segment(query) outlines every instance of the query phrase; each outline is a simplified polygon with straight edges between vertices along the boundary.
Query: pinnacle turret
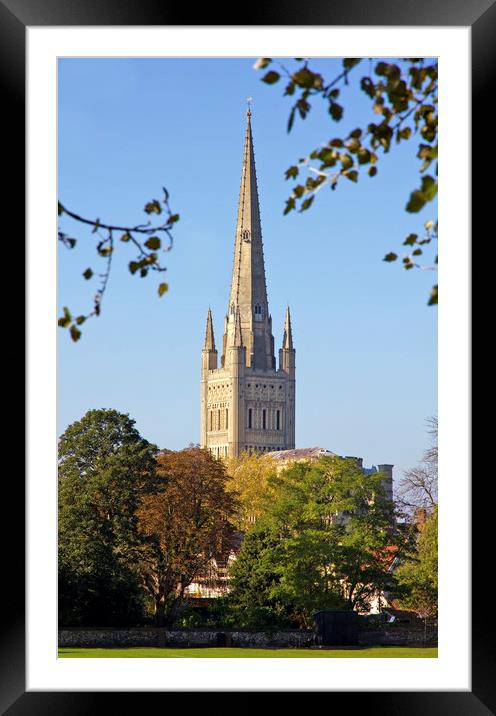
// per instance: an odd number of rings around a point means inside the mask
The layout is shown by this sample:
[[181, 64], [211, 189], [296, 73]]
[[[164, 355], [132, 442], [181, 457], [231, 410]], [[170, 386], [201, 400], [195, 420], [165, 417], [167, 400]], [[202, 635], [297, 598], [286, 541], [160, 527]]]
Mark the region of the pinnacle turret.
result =
[[215, 350], [215, 343], [213, 327], [212, 316], [210, 307], [208, 310], [205, 335], [204, 350]]
[[293, 350], [293, 343], [291, 323], [290, 312], [289, 306], [287, 306], [285, 320], [284, 332], [283, 341], [283, 349], [289, 350]]

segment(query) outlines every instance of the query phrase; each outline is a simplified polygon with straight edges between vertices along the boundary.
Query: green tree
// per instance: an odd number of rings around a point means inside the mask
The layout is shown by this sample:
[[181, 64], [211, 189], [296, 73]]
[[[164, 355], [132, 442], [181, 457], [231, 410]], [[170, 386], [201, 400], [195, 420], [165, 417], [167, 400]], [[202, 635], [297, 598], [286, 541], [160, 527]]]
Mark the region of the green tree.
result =
[[[343, 58], [341, 72], [331, 79], [310, 68], [310, 59], [295, 58], [293, 67], [267, 58], [260, 58], [254, 66], [258, 71], [270, 68], [261, 78], [266, 84], [274, 85], [282, 79], [285, 83], [284, 95], [290, 97], [292, 104], [287, 125], [288, 133], [292, 129], [295, 117], [306, 118], [315, 99], [322, 99], [332, 121], [339, 123], [344, 116], [346, 89], [355, 81], [370, 101], [371, 121], [365, 126], [355, 128], [346, 135], [332, 137], [286, 170], [286, 179], [296, 180], [303, 174], [304, 180], [296, 184], [286, 202], [285, 215], [299, 207], [300, 212], [310, 209], [317, 194], [326, 186], [334, 191], [342, 180], [356, 182], [366, 172], [369, 177], [376, 176], [381, 162], [394, 146], [416, 138], [416, 155], [420, 162], [420, 184], [412, 190], [405, 207], [407, 212], [417, 213], [437, 196], [438, 118], [438, 64], [436, 58], [408, 58], [390, 61]], [[383, 258], [389, 263], [401, 258], [404, 269], [427, 268], [418, 262], [429, 246], [437, 242], [438, 230], [437, 221], [429, 220], [420, 231], [408, 235], [404, 240], [402, 254], [392, 251]], [[429, 298], [429, 305], [438, 304], [438, 288], [435, 284]], [[428, 268], [437, 268], [437, 254]], [[368, 68], [365, 72], [358, 73], [357, 66]]]
[[60, 438], [58, 490], [59, 512], [58, 528], [59, 572], [59, 620], [63, 623], [100, 625], [126, 623], [139, 617], [142, 606], [141, 588], [135, 564], [139, 541], [136, 511], [142, 494], [154, 489], [155, 460], [154, 455], [156, 448], [141, 437], [129, 416], [113, 410], [89, 410], [82, 419], [70, 425]]
[[247, 548], [242, 550], [233, 569], [235, 598], [239, 601], [254, 599], [258, 587], [260, 591], [259, 601], [285, 608], [300, 624], [309, 625], [314, 611], [324, 608], [362, 608], [377, 590], [388, 588], [394, 578], [389, 570], [391, 555], [400, 545], [400, 536], [393, 529], [393, 505], [385, 496], [382, 473], [365, 476], [355, 461], [334, 457], [323, 457], [317, 462], [296, 463], [270, 480], [273, 496], [258, 524], [259, 535], [251, 539], [247, 536]]
[[277, 549], [280, 541], [277, 533], [265, 528], [253, 527], [246, 535], [242, 543], [239, 555], [230, 568], [231, 586], [229, 601], [238, 606], [246, 608], [252, 607], [278, 607], [277, 602], [272, 593], [272, 589], [280, 581], [279, 566], [277, 556]]
[[396, 576], [398, 583], [398, 596], [402, 605], [416, 611], [421, 617], [433, 617], [437, 615], [438, 605], [438, 510], [437, 505], [423, 524], [419, 524], [419, 532], [415, 551], [396, 569]]

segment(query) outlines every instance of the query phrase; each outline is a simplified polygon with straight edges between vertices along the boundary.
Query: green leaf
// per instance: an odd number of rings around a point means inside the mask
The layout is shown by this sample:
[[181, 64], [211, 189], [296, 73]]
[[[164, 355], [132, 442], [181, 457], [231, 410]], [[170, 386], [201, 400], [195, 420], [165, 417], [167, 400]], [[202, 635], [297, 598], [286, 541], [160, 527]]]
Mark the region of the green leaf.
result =
[[403, 245], [409, 245], [413, 246], [416, 242], [418, 237], [418, 235], [414, 234], [410, 234], [403, 243]]
[[376, 166], [371, 166], [370, 168], [369, 166], [368, 173], [371, 178], [372, 177], [376, 175], [378, 170]]
[[364, 91], [371, 99], [374, 97], [375, 93], [375, 86], [371, 79], [368, 77], [363, 77], [360, 83], [362, 91]]
[[275, 83], [280, 79], [280, 75], [279, 73], [272, 70], [268, 72], [261, 78], [263, 82], [264, 82], [270, 85]]
[[158, 288], [158, 293], [159, 297], [163, 296], [168, 290], [168, 284], [166, 283], [161, 283]]
[[380, 76], [384, 76], [386, 73], [388, 68], [388, 64], [384, 62], [380, 62], [376, 65], [375, 72], [376, 74]]
[[411, 213], [416, 213], [420, 211], [424, 206], [426, 202], [424, 195], [421, 191], [415, 191], [411, 193], [411, 194], [405, 210]]
[[83, 273], [83, 277], [87, 280], [91, 279], [93, 275], [93, 272], [91, 268], [87, 268]]
[[180, 220], [180, 215], [178, 214], [173, 214], [169, 216], [168, 221], [169, 224], [175, 223]]
[[129, 233], [127, 232], [122, 235], [120, 240], [123, 242], [129, 242], [131, 239], [131, 237]]
[[340, 159], [342, 164], [343, 169], [347, 169], [353, 166], [353, 161], [352, 157], [348, 154], [344, 153], [340, 155]]
[[308, 209], [311, 205], [312, 204], [315, 197], [316, 196], [312, 195], [304, 201], [302, 203], [300, 208], [300, 212], [302, 212]]
[[438, 303], [438, 286], [436, 285], [432, 288], [428, 304], [429, 305], [437, 305]]
[[77, 317], [76, 320], [77, 325], [79, 325], [83, 324], [86, 320], [86, 316], [82, 315], [81, 315]]
[[319, 74], [313, 72], [306, 67], [304, 67], [292, 75], [292, 80], [299, 86], [305, 88], [313, 88], [318, 89], [322, 87], [323, 83], [322, 76]]
[[59, 216], [63, 214], [64, 213], [64, 209], [60, 202], [58, 202], [58, 214]]
[[371, 157], [371, 153], [366, 148], [362, 147], [358, 150], [357, 156], [359, 164], [366, 164], [370, 162]]
[[61, 327], [65, 328], [69, 326], [71, 322], [71, 318], [70, 315], [65, 314], [65, 315], [59, 318], [58, 321], [58, 325]]
[[286, 170], [285, 175], [286, 180], [290, 178], [294, 179], [298, 176], [299, 170], [297, 166], [291, 166]]
[[144, 244], [146, 247], [152, 250], [156, 250], [160, 248], [161, 246], [161, 241], [159, 237], [157, 236], [152, 236], [145, 241]]
[[391, 262], [396, 260], [398, 257], [396, 253], [392, 252], [391, 252], [387, 254], [386, 254], [383, 260], [387, 262]]
[[272, 60], [269, 58], [258, 58], [253, 67], [254, 70], [259, 70], [264, 69], [270, 64]]
[[344, 58], [343, 61], [343, 67], [346, 69], [350, 69], [360, 63], [361, 59], [362, 58]]
[[78, 341], [81, 335], [81, 331], [77, 328], [75, 324], [73, 324], [70, 329], [70, 333], [71, 337], [74, 342]]
[[343, 115], [343, 107], [337, 103], [332, 101], [329, 107], [329, 112], [333, 120], [337, 121], [341, 120], [341, 119]]
[[296, 205], [294, 197], [290, 197], [286, 202], [286, 206], [283, 215], [287, 215], [290, 211], [294, 210]]
[[162, 210], [160, 203], [156, 200], [152, 200], [145, 205], [144, 210], [146, 213], [150, 214], [152, 213], [161, 214]]
[[140, 267], [138, 263], [134, 261], [131, 261], [129, 264], [129, 270], [131, 273], [132, 274], [136, 273], [136, 272]]
[[430, 201], [436, 196], [438, 188], [436, 179], [428, 175], [423, 177], [422, 178], [422, 183], [421, 190], [423, 193], [426, 201]]
[[358, 172], [354, 170], [346, 172], [346, 176], [350, 181], [357, 182], [358, 180]]

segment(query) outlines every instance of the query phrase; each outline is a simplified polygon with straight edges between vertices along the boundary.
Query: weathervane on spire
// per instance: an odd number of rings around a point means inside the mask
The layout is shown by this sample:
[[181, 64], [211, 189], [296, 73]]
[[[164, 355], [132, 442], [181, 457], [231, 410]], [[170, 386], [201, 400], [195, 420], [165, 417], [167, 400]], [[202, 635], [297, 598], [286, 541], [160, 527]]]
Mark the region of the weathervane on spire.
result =
[[248, 116], [251, 116], [251, 108], [252, 98], [253, 97], [249, 96], [246, 98], [248, 107], [247, 112]]

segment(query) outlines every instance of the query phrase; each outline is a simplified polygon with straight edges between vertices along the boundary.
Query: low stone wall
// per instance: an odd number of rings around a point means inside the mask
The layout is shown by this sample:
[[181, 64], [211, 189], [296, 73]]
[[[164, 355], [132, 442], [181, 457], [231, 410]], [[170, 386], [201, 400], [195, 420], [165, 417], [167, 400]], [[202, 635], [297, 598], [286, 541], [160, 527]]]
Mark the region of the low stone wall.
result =
[[291, 630], [268, 632], [257, 632], [215, 629], [171, 630], [148, 627], [125, 629], [97, 628], [60, 628], [59, 633], [59, 647], [127, 647], [138, 646], [161, 647], [169, 646], [182, 647], [230, 646], [235, 647], [306, 647], [314, 644], [314, 635], [312, 631]]
[[[217, 647], [215, 646], [272, 648], [281, 647], [309, 647], [315, 645], [314, 631], [292, 630], [264, 632], [211, 629], [199, 629], [191, 630], [185, 629], [169, 630], [162, 628], [144, 627], [127, 629], [97, 628], [60, 628], [59, 633], [59, 646], [80, 648], [89, 647], [198, 647]], [[358, 643], [362, 646], [382, 645], [399, 646], [405, 645], [432, 646], [437, 645], [437, 630], [429, 628], [426, 641], [423, 627], [404, 627], [396, 626], [378, 630], [363, 630], [359, 632]]]
[[359, 632], [359, 645], [406, 646], [437, 646], [437, 629], [431, 627], [425, 632], [424, 627], [408, 626], [398, 626], [384, 628], [381, 630], [365, 630]]

